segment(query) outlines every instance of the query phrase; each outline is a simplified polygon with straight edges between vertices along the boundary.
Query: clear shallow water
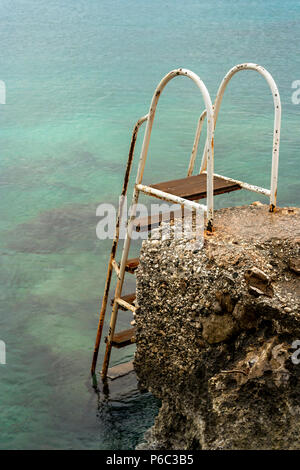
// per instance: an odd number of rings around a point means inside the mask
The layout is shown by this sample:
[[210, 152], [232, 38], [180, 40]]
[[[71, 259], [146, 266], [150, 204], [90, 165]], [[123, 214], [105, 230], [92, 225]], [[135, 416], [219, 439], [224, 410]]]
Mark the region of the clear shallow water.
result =
[[[219, 83], [229, 68], [238, 63], [250, 61], [263, 65], [273, 74], [281, 94], [283, 114], [278, 200], [280, 205], [300, 205], [299, 107], [291, 103], [291, 83], [300, 78], [300, 6], [298, 1], [169, 1], [65, 1], [2, 0], [0, 7], [1, 80], [5, 81], [7, 88], [7, 105], [0, 105], [0, 184], [1, 300], [0, 337], [7, 345], [7, 366], [0, 366], [0, 448], [41, 448], [110, 449], [133, 448], [154, 419], [159, 404], [150, 396], [137, 394], [132, 385], [128, 393], [103, 403], [90, 387], [89, 370], [97, 325], [99, 300], [102, 294], [110, 241], [98, 241], [95, 235], [95, 207], [102, 202], [117, 202], [122, 182], [132, 126], [138, 118], [147, 112], [154, 88], [163, 75], [173, 68], [183, 66], [197, 72], [205, 82], [214, 100]], [[226, 91], [216, 131], [215, 171], [258, 184], [269, 186], [273, 113], [271, 96], [266, 83], [253, 72], [243, 72], [234, 78]], [[170, 83], [160, 100], [144, 181], [157, 181], [185, 175], [197, 120], [204, 105], [194, 85], [182, 77]], [[253, 194], [240, 191], [216, 199], [216, 206], [246, 203], [258, 198]], [[113, 351], [113, 363], [122, 362], [130, 357], [134, 350]], [[120, 315], [119, 329], [128, 325], [129, 314]]]

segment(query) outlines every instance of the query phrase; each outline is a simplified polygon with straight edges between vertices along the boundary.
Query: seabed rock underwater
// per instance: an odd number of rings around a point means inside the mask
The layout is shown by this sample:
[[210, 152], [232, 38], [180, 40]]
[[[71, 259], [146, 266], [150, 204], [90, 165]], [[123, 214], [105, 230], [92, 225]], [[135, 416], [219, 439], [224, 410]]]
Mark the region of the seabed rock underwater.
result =
[[205, 235], [203, 248], [192, 249], [191, 240], [159, 237], [164, 227], [156, 230], [156, 237], [144, 241], [137, 272], [136, 351], [134, 365], [141, 388], [148, 390], [163, 403], [154, 425], [145, 435], [137, 449], [178, 449], [182, 450], [213, 449], [300, 449], [300, 340], [300, 309], [300, 208], [282, 208], [273, 213], [268, 212], [268, 206], [256, 202], [253, 205], [219, 210], [215, 214], [215, 232]]

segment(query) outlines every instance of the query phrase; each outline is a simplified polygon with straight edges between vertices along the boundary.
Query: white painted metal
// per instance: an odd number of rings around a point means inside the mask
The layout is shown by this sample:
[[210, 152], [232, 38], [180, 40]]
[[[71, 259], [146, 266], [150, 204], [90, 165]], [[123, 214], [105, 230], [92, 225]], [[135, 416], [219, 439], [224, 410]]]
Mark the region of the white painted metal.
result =
[[206, 110], [204, 110], [200, 116], [197, 127], [194, 142], [192, 151], [189, 164], [187, 176], [191, 176], [193, 172], [195, 161], [197, 154], [198, 146], [201, 134], [202, 127], [206, 116]]
[[137, 189], [142, 192], [150, 196], [156, 197], [167, 201], [176, 203], [186, 207], [190, 209], [202, 210], [207, 213], [207, 206], [205, 205], [200, 204], [193, 201], [187, 200], [183, 198], [165, 192], [145, 185], [139, 184], [140, 185], [136, 185]]
[[[230, 178], [214, 173], [214, 176], [219, 177], [229, 182], [231, 182], [239, 184], [242, 188], [253, 192], [260, 193], [266, 196], [270, 197], [271, 193], [271, 191], [267, 189], [263, 188], [253, 185], [237, 180]], [[205, 173], [206, 173], [206, 171], [202, 172]]]
[[[218, 115], [225, 90], [231, 78], [238, 72], [244, 70], [252, 70], [261, 74], [266, 80], [270, 87], [272, 93], [274, 105], [274, 125], [273, 138], [272, 161], [270, 200], [270, 210], [273, 211], [276, 206], [277, 187], [278, 177], [278, 169], [279, 151], [280, 139], [281, 117], [281, 104], [279, 92], [276, 84], [272, 76], [266, 69], [259, 65], [251, 63], [246, 63], [237, 65], [231, 69], [229, 71], [225, 76], [220, 85], [214, 105], [214, 125], [216, 126]], [[201, 164], [200, 173], [206, 170], [207, 162], [207, 141], [206, 143]]]

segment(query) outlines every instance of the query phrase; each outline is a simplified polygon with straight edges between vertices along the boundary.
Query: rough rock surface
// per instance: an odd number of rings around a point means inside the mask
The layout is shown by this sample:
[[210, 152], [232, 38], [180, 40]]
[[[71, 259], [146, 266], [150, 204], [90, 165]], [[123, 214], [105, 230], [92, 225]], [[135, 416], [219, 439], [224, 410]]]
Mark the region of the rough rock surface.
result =
[[300, 339], [300, 210], [296, 208], [278, 209], [275, 214], [269, 213], [267, 206], [258, 203], [250, 206], [220, 210], [216, 212], [216, 229], [212, 235], [206, 234], [203, 248], [191, 250], [191, 243], [184, 239], [151, 239], [143, 242], [137, 278], [137, 310], [135, 318], [137, 327], [137, 349], [135, 359], [135, 368], [142, 388], [149, 390], [163, 402], [153, 427], [145, 434], [145, 441], [137, 448], [178, 449], [300, 449], [300, 340], [298, 347], [294, 342]]

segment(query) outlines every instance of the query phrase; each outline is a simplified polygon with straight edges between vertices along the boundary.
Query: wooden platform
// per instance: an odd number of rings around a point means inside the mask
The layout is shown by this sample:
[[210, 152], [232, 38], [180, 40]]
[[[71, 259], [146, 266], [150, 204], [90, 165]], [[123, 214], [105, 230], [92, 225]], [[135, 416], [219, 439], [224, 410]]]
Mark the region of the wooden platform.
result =
[[[189, 200], [196, 200], [206, 198], [206, 188], [207, 174], [201, 174], [184, 178], [150, 185], [151, 187]], [[159, 226], [162, 221], [168, 222], [182, 216], [181, 209], [173, 211], [169, 211], [152, 215], [147, 217], [136, 218], [134, 222], [134, 227], [137, 232], [148, 231]], [[229, 182], [222, 178], [214, 176], [214, 195], [226, 193], [242, 189], [240, 185], [236, 183]]]
[[[206, 188], [207, 174], [201, 174], [180, 179], [149, 185], [153, 188], [190, 200], [196, 200], [206, 198]], [[236, 183], [229, 182], [224, 179], [220, 177], [214, 176], [214, 195], [230, 192], [237, 190], [242, 189], [240, 185]]]
[[154, 214], [150, 216], [137, 218], [133, 222], [135, 230], [138, 232], [149, 231], [154, 228], [158, 227], [162, 221], [168, 222], [175, 219], [179, 217], [181, 217], [182, 213], [180, 208], [179, 210], [173, 211], [167, 211], [162, 213]]
[[141, 395], [136, 374], [133, 367], [132, 361], [114, 366], [108, 369], [107, 382], [103, 385], [102, 380], [99, 376], [99, 388], [102, 383], [102, 393], [98, 395], [100, 403], [105, 406], [110, 405], [117, 407], [134, 402]]
[[127, 260], [125, 270], [128, 272], [133, 274], [137, 268], [139, 264], [139, 258], [132, 258]]
[[107, 375], [110, 380], [114, 380], [118, 378], [122, 377], [134, 371], [133, 362], [134, 361], [130, 361], [128, 362], [116, 365], [108, 369], [108, 373]]
[[112, 345], [113, 346], [117, 348], [121, 348], [129, 345], [133, 343], [135, 343], [135, 328], [129, 328], [131, 329], [124, 330], [120, 332], [115, 334], [113, 338]]

